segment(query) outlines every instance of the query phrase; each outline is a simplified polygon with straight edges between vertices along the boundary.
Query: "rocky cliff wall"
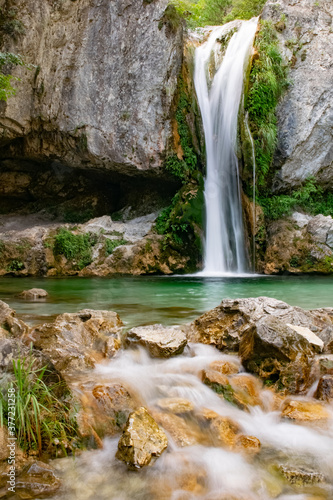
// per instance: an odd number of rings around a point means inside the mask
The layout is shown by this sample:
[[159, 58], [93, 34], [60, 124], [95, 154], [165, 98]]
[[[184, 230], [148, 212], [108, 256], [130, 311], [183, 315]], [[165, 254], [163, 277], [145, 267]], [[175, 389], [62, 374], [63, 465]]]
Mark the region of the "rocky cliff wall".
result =
[[281, 0], [275, 1], [267, 1], [262, 17], [273, 21], [279, 29], [280, 46], [283, 57], [290, 66], [289, 78], [290, 85], [278, 108], [278, 146], [275, 158], [276, 173], [273, 185], [274, 191], [283, 191], [299, 185], [312, 175], [324, 188], [333, 188], [333, 147], [332, 136], [333, 114], [332, 106], [333, 96], [333, 6], [332, 0]]
[[29, 70], [22, 68], [14, 69], [13, 73], [22, 79], [17, 84], [17, 95], [1, 105], [0, 130], [1, 157], [9, 160], [16, 158], [41, 162], [59, 162], [72, 167], [109, 169], [129, 176], [139, 173], [160, 174], [164, 157], [171, 141], [172, 132], [170, 111], [177, 87], [177, 80], [182, 60], [182, 25], [162, 23], [168, 0], [116, 0], [9, 0], [0, 2], [3, 10], [16, 9], [17, 17], [25, 30], [15, 38], [5, 37], [4, 50], [22, 54], [26, 63], [36, 66]]

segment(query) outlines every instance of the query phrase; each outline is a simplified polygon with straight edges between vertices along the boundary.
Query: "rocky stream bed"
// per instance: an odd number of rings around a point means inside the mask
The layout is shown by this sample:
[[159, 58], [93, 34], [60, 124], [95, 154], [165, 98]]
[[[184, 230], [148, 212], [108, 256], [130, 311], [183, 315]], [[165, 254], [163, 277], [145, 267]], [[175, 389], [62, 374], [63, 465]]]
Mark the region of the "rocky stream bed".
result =
[[[62, 380], [57, 400], [64, 402], [75, 423], [75, 433], [66, 440], [53, 439], [39, 451], [34, 449], [16, 450], [17, 462], [16, 498], [92, 499], [97, 497], [103, 499], [194, 499], [217, 500], [288, 499], [333, 499], [333, 308], [324, 308], [307, 311], [267, 296], [253, 299], [223, 300], [221, 305], [183, 326], [148, 325], [126, 329], [116, 312], [90, 309], [58, 315], [43, 324], [27, 326], [5, 302], [0, 302], [0, 364], [2, 389], [15, 377], [12, 361], [33, 359], [38, 367], [48, 366], [47, 385]], [[9, 498], [6, 482], [8, 477], [7, 429], [1, 428], [0, 498]], [[22, 300], [37, 300], [46, 291], [36, 289], [22, 294]]]

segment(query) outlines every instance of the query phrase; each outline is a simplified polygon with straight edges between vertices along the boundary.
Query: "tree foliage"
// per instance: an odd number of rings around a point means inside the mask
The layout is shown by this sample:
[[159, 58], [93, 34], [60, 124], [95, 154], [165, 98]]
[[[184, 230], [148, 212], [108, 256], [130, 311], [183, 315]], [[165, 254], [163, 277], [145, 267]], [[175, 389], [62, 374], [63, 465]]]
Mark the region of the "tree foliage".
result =
[[25, 64], [20, 56], [12, 53], [8, 53], [0, 52], [0, 100], [6, 101], [9, 97], [15, 95], [16, 89], [12, 86], [12, 82], [16, 80], [17, 81], [20, 79], [9, 74], [9, 68], [13, 66], [22, 66]]

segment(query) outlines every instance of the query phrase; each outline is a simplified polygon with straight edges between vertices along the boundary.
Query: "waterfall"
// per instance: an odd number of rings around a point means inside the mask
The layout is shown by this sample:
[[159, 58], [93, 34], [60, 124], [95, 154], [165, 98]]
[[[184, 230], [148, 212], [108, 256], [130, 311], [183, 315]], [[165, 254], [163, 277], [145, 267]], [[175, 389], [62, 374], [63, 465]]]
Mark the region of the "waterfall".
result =
[[236, 146], [238, 114], [243, 88], [244, 72], [257, 28], [257, 18], [242, 22], [240, 27], [230, 40], [223, 60], [213, 79], [210, 89], [207, 81], [208, 77], [208, 71], [214, 45], [219, 37], [225, 32], [225, 27], [218, 27], [213, 30], [207, 42], [197, 48], [195, 56], [195, 70], [194, 81], [202, 117], [205, 137], [207, 160], [207, 175], [205, 181], [206, 227], [205, 248], [205, 260], [204, 273], [210, 275], [228, 273], [242, 273], [246, 271], [247, 267], [244, 237], [239, 179], [238, 162], [235, 150]]

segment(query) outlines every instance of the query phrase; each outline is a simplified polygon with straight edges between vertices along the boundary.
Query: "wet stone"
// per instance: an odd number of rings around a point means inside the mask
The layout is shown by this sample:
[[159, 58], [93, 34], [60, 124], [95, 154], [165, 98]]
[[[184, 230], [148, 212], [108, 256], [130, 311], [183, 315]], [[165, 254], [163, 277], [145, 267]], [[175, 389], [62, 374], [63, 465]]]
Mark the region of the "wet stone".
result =
[[295, 486], [302, 487], [306, 485], [312, 485], [324, 482], [324, 476], [322, 473], [303, 467], [296, 467], [285, 465], [279, 465], [277, 468], [284, 478], [291, 484]]
[[40, 461], [36, 461], [25, 468], [16, 481], [16, 492], [19, 498], [24, 499], [31, 499], [37, 497], [51, 496], [60, 488], [60, 481], [56, 476], [51, 466]]
[[43, 299], [47, 298], [49, 294], [46, 290], [37, 288], [32, 288], [34, 289], [25, 290], [18, 294], [18, 298], [22, 298], [20, 299], [35, 301], [33, 300]]
[[235, 445], [235, 451], [243, 452], [248, 455], [255, 455], [260, 452], [261, 446], [260, 440], [254, 436], [240, 435], [239, 435], [236, 440]]
[[126, 342], [129, 346], [135, 346], [140, 345], [148, 349], [149, 352], [152, 357], [165, 358], [182, 353], [187, 343], [186, 335], [183, 331], [177, 328], [169, 327], [165, 327], [159, 324], [155, 324], [155, 325], [133, 328], [127, 333]]
[[287, 400], [283, 406], [282, 411], [282, 417], [301, 422], [314, 422], [327, 421], [330, 417], [330, 415], [322, 403], [311, 400]]
[[184, 419], [176, 415], [168, 413], [154, 412], [153, 415], [156, 420], [165, 430], [170, 436], [173, 440], [177, 446], [184, 447], [193, 445], [199, 443], [199, 437], [195, 431], [190, 427]]
[[228, 375], [232, 374], [236, 374], [240, 371], [239, 370], [240, 365], [235, 362], [219, 360], [217, 360], [210, 363], [209, 368], [210, 370], [214, 370], [222, 374]]
[[333, 375], [325, 375], [320, 378], [317, 389], [315, 395], [316, 399], [323, 401], [329, 402], [329, 401], [333, 400]]
[[167, 438], [163, 430], [159, 427], [157, 423], [144, 407], [142, 407], [130, 414], [125, 428], [118, 444], [118, 449], [116, 456], [119, 460], [123, 461], [127, 464], [129, 468], [137, 469], [148, 465], [163, 453], [163, 451], [167, 448], [168, 442]]
[[192, 402], [188, 400], [180, 398], [165, 398], [157, 400], [156, 404], [159, 408], [165, 411], [176, 414], [182, 414], [192, 412], [194, 408], [194, 406]]
[[213, 441], [215, 445], [220, 445], [225, 446], [232, 449], [236, 442], [237, 436], [240, 432], [240, 428], [238, 424], [228, 417], [219, 416], [211, 421], [210, 428], [213, 437]]

